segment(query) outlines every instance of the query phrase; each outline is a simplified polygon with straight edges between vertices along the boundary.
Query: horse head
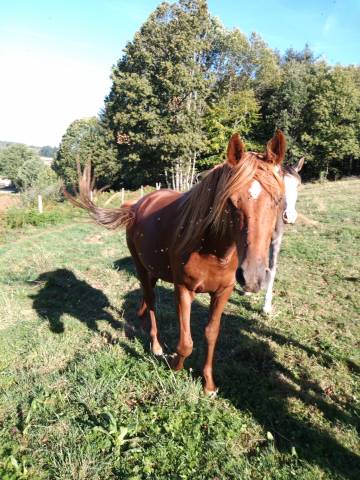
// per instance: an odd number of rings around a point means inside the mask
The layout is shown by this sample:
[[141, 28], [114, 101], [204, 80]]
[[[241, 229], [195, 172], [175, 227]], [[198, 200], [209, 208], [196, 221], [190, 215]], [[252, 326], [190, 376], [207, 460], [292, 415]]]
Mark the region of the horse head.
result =
[[286, 141], [282, 131], [277, 131], [275, 135], [267, 144], [266, 151], [262, 154], [247, 152], [238, 134], [234, 134], [230, 140], [227, 152], [227, 162], [233, 170], [233, 192], [230, 198], [235, 209], [238, 222], [237, 246], [239, 265], [236, 274], [237, 280], [246, 292], [256, 292], [265, 286], [268, 279], [269, 246], [281, 205], [284, 191], [284, 184], [280, 172], [286, 149]]
[[301, 158], [297, 164], [293, 166], [286, 166], [283, 168], [284, 172], [285, 196], [285, 206], [284, 211], [282, 216], [284, 223], [289, 224], [294, 224], [297, 218], [296, 204], [297, 200], [298, 192], [298, 188], [301, 183], [301, 178], [299, 174], [303, 166], [304, 162], [304, 158]]

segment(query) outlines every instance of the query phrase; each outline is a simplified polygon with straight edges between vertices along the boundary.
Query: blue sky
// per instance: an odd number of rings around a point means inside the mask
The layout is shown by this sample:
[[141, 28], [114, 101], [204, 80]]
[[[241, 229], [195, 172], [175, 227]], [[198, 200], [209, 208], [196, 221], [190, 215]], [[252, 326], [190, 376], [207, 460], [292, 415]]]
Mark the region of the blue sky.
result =
[[[104, 97], [109, 92], [111, 67], [121, 55], [122, 49], [158, 4], [158, 0], [16, 0], [8, 1], [2, 0], [0, 10], [0, 140], [14, 141], [37, 145], [58, 144], [69, 123], [78, 118], [96, 115], [102, 106]], [[290, 46], [301, 50], [307, 41], [317, 55], [321, 55], [331, 63], [360, 64], [360, 0], [298, 0], [208, 0], [209, 8], [212, 14], [219, 17], [226, 27], [238, 27], [247, 34], [256, 30], [271, 47], [283, 51]]]

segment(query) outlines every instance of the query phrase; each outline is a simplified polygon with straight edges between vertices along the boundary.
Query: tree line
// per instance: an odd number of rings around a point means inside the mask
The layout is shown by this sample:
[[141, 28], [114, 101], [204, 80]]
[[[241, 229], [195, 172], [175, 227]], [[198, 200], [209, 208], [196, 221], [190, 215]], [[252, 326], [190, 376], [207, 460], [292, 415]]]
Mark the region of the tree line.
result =
[[193, 180], [195, 173], [209, 168], [223, 159], [224, 149], [232, 132], [238, 131], [250, 149], [263, 150], [266, 139], [270, 138], [276, 128], [282, 129], [288, 140], [288, 162], [292, 162], [304, 155], [306, 160], [304, 174], [308, 179], [333, 178], [360, 173], [360, 66], [330, 66], [325, 60], [317, 58], [307, 46], [301, 51], [288, 50], [282, 55], [271, 49], [257, 33], [247, 37], [238, 29], [229, 30], [210, 14], [206, 0], [180, 0], [175, 4], [161, 3], [149, 17], [125, 48], [124, 53], [113, 68], [111, 89], [105, 100], [105, 107], [98, 118], [77, 120], [71, 124], [63, 137], [54, 165], [56, 172], [70, 184], [76, 179], [76, 158], [82, 163], [91, 160], [100, 186], [136, 188], [143, 184], [154, 184], [159, 181], [164, 185], [189, 186]]

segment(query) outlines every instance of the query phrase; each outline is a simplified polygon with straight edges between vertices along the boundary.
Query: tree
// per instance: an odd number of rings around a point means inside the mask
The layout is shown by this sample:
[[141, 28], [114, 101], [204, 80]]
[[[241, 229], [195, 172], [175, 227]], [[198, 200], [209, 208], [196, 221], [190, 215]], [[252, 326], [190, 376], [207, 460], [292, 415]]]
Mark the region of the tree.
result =
[[108, 185], [115, 185], [119, 178], [119, 163], [117, 159], [115, 149], [111, 141], [110, 134], [99, 121], [95, 116], [91, 118], [76, 120], [70, 124], [63, 137], [56, 157], [52, 166], [56, 173], [64, 180], [67, 185], [75, 185], [77, 182], [77, 160], [82, 167], [89, 161], [91, 161], [98, 187], [102, 187]]
[[198, 168], [203, 169], [207, 169], [219, 163], [219, 159], [225, 151], [228, 140], [235, 131], [239, 133], [245, 139], [248, 147], [252, 145], [251, 137], [254, 128], [259, 121], [259, 114], [260, 106], [252, 89], [247, 90], [231, 91], [226, 95], [223, 95], [218, 101], [214, 101], [208, 108], [205, 118], [205, 128], [207, 135], [207, 144], [206, 144], [208, 155], [204, 155], [198, 162]]
[[57, 154], [57, 147], [52, 147], [48, 145], [40, 148], [39, 155], [42, 156], [52, 158]]
[[263, 112], [265, 124], [262, 127], [267, 136], [271, 136], [274, 130], [278, 128], [282, 130], [286, 136], [288, 145], [288, 156], [295, 158], [300, 158], [304, 153], [304, 149], [301, 141], [304, 130], [304, 113], [308, 103], [309, 91], [308, 93], [309, 71], [308, 66], [302, 62], [295, 60], [288, 60], [283, 65], [281, 71], [280, 83], [267, 92], [268, 97], [263, 104]]
[[208, 66], [211, 61], [211, 40], [217, 26], [210, 18], [205, 0], [181, 0], [175, 4], [162, 3], [148, 19], [132, 41], [126, 47], [124, 56], [113, 70], [113, 85], [105, 103], [104, 119], [112, 130], [117, 141], [122, 167], [122, 173], [131, 186], [138, 186], [142, 183], [155, 183], [167, 170], [191, 177], [194, 172], [194, 163], [204, 148], [204, 136], [202, 120], [206, 107], [206, 101], [211, 92], [211, 73]]
[[333, 177], [346, 173], [352, 173], [356, 161], [358, 165], [360, 158], [359, 128], [360, 114], [360, 93], [350, 73], [339, 67], [332, 68], [323, 63], [313, 65], [309, 79], [309, 101], [304, 116], [304, 132], [301, 137], [313, 172], [324, 178]]
[[10, 179], [15, 186], [20, 190], [25, 190], [35, 183], [45, 166], [38, 156], [34, 151], [22, 144], [15, 144], [7, 148], [0, 150], [0, 174]]

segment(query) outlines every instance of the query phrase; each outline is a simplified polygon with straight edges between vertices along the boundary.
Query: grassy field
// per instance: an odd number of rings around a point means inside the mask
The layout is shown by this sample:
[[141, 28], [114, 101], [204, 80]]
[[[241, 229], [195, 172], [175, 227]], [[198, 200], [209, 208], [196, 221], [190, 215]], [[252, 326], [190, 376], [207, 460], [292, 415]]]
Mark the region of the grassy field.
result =
[[[134, 479], [249, 479], [360, 479], [359, 407], [360, 393], [359, 317], [360, 179], [350, 179], [334, 183], [310, 184], [301, 188], [298, 209], [303, 215], [294, 227], [289, 227], [285, 236], [276, 286], [273, 315], [267, 318], [260, 313], [261, 297], [242, 297], [235, 291], [226, 308], [216, 358], [216, 379], [220, 389], [217, 399], [206, 398], [202, 392], [200, 373], [203, 355], [203, 332], [207, 315], [208, 296], [199, 295], [193, 305], [192, 326], [195, 348], [183, 372], [174, 374], [165, 363], [151, 356], [148, 336], [140, 332], [135, 312], [140, 294], [123, 232], [109, 232], [87, 222], [84, 216], [55, 225], [25, 228], [5, 233], [0, 248], [0, 476], [1, 480], [30, 479]], [[177, 326], [171, 286], [160, 282], [157, 288], [157, 307], [161, 340], [168, 354], [174, 351], [177, 339]]]

